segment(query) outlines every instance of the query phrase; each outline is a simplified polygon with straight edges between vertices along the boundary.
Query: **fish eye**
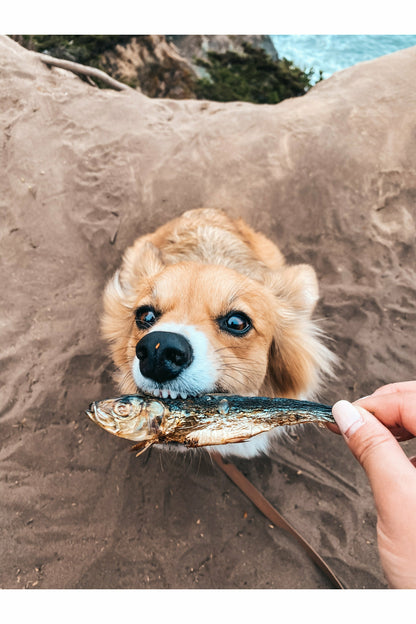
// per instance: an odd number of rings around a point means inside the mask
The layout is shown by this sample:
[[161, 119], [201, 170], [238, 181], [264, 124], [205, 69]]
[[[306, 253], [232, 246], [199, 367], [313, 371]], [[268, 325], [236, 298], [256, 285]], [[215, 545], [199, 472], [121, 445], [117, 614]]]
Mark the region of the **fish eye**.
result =
[[135, 316], [135, 320], [136, 324], [139, 329], [146, 329], [152, 326], [157, 320], [160, 315], [152, 306], [145, 305], [140, 307], [136, 311]]
[[218, 319], [218, 323], [220, 328], [225, 331], [236, 336], [240, 336], [246, 334], [252, 327], [252, 323], [250, 318], [244, 313], [240, 311], [233, 311], [225, 316]]
[[129, 416], [130, 412], [130, 404], [125, 402], [120, 402], [115, 406], [114, 410], [117, 415], [121, 417], [124, 417]]

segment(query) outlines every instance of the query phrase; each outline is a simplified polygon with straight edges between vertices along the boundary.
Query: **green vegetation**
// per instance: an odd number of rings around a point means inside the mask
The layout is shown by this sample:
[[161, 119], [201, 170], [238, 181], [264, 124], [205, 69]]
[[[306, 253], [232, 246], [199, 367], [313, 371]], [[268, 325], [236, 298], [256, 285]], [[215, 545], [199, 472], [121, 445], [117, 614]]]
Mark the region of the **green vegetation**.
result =
[[[57, 57], [92, 66], [105, 71], [134, 88], [139, 87], [141, 91], [150, 97], [191, 98], [206, 99], [224, 102], [231, 101], [243, 101], [264, 104], [275, 104], [287, 98], [303, 95], [313, 86], [311, 82], [313, 69], [307, 72], [303, 71], [285, 58], [275, 60], [261, 48], [257, 48], [247, 43], [243, 43], [243, 54], [229, 50], [224, 53], [208, 52], [208, 60], [196, 59], [195, 64], [205, 69], [206, 77], [200, 79], [196, 78], [186, 63], [182, 65], [173, 57], [160, 58], [154, 54], [152, 37], [140, 35], [16, 35], [11, 37], [25, 47]], [[138, 64], [136, 76], [127, 79], [118, 73], [117, 61], [110, 62], [102, 56], [107, 52], [114, 52], [117, 45], [126, 46], [133, 37], [148, 50], [147, 63]]]
[[99, 62], [100, 55], [109, 50], [113, 50], [118, 44], [125, 45], [131, 40], [132, 35], [18, 35], [11, 37], [25, 47], [37, 52], [46, 53], [52, 56], [96, 67], [102, 69]]
[[233, 51], [228, 51], [224, 53], [208, 52], [208, 60], [197, 59], [196, 64], [206, 70], [209, 74], [209, 78], [203, 78], [197, 81], [195, 90], [198, 98], [225, 102], [238, 100], [250, 102], [275, 104], [287, 98], [303, 95], [312, 87], [311, 78], [313, 74], [313, 69], [306, 73], [297, 67], [286, 58], [275, 60], [262, 49], [253, 47], [248, 43], [243, 44], [244, 53], [240, 54]]
[[[185, 61], [182, 68], [175, 58], [155, 56], [154, 46], [151, 36], [145, 35], [15, 35], [11, 37], [24, 47], [40, 53], [94, 67], [99, 69], [133, 88], [138, 88], [145, 94], [152, 97], [195, 98], [194, 87], [194, 76]], [[137, 75], [123, 76], [118, 67], [116, 45], [127, 46], [133, 38], [147, 51], [145, 64], [139, 58], [136, 69]], [[103, 56], [109, 52], [115, 53], [111, 60]], [[104, 86], [101, 81], [93, 78], [98, 87]]]

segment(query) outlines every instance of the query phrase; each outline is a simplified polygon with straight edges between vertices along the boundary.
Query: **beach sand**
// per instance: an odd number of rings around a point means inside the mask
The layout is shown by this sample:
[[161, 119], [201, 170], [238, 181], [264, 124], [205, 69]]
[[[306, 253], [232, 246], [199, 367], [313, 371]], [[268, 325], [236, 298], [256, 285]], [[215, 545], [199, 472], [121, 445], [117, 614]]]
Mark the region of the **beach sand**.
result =
[[[319, 399], [330, 404], [341, 398], [355, 399], [388, 382], [415, 378], [416, 321], [415, 204], [416, 139], [415, 94], [416, 48], [351, 68], [314, 87], [308, 95], [273, 106], [193, 101], [152, 100], [135, 92], [100, 91], [66, 71], [48, 68], [33, 54], [4, 37], [0, 38], [1, 79], [0, 118], [3, 139], [1, 197], [0, 449], [0, 588], [330, 588], [329, 582], [292, 537], [269, 523], [204, 454], [174, 455], [154, 449], [138, 458], [129, 452], [130, 442], [109, 435], [89, 421], [84, 412], [91, 401], [116, 395], [112, 365], [99, 331], [102, 292], [107, 279], [118, 266], [124, 249], [136, 238], [186, 210], [202, 206], [221, 207], [242, 218], [277, 242], [290, 263], [310, 262], [317, 271], [322, 295], [316, 313], [339, 360], [336, 379], [325, 385]], [[377, 557], [374, 504], [366, 477], [339, 435], [306, 424], [278, 443], [270, 456], [235, 463], [314, 546], [348, 588], [382, 588], [387, 586]], [[412, 440], [402, 445], [408, 454], [416, 454]]]

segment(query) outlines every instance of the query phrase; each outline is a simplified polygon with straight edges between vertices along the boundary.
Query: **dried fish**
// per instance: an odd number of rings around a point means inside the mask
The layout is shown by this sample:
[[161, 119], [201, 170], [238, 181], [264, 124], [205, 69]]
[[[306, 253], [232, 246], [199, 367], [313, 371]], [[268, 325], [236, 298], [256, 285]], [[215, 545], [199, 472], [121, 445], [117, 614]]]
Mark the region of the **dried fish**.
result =
[[284, 398], [250, 397], [211, 394], [187, 399], [155, 399], [149, 396], [137, 395], [127, 395], [117, 398], [94, 402], [90, 405], [87, 415], [97, 424], [114, 435], [138, 442], [134, 449], [144, 449], [154, 444], [177, 443], [189, 448], [243, 442], [259, 434], [280, 426], [311, 422], [320, 423], [334, 423], [330, 406], [317, 403]]

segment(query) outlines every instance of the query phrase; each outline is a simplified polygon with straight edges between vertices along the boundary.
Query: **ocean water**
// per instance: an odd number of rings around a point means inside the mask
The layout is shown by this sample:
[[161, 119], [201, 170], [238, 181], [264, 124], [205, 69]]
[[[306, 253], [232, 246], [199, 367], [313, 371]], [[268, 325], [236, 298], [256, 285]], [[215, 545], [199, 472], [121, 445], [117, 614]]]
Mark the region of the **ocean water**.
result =
[[319, 80], [319, 70], [323, 72], [323, 77], [327, 78], [337, 71], [344, 69], [363, 61], [367, 61], [396, 51], [416, 45], [416, 35], [270, 35], [279, 56], [291, 60], [299, 67], [304, 70], [309, 70], [313, 68], [314, 72], [312, 82]]

